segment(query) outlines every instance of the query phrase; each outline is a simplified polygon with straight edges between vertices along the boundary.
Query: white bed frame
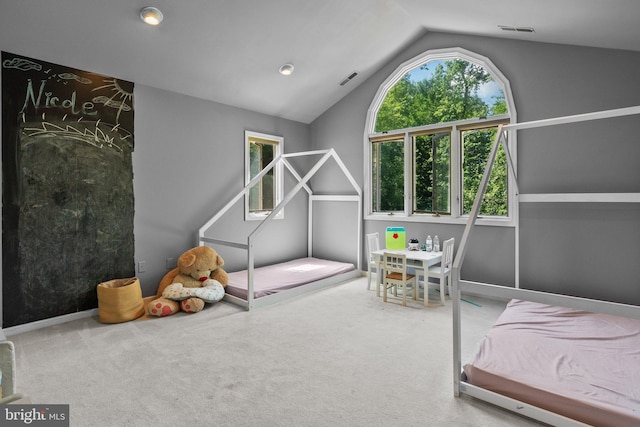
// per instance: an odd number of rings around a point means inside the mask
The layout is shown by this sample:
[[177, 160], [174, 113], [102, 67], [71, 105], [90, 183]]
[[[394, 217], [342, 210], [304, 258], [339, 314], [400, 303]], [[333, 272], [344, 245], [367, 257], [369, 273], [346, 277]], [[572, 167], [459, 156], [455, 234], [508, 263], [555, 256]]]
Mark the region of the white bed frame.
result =
[[480, 185], [453, 264], [452, 273], [453, 337], [453, 352], [454, 396], [464, 394], [477, 398], [537, 420], [556, 426], [584, 426], [585, 424], [520, 401], [501, 395], [463, 381], [461, 353], [462, 349], [461, 334], [461, 294], [503, 299], [517, 299], [567, 307], [583, 310], [640, 319], [640, 306], [635, 306], [529, 290], [519, 289], [519, 219], [516, 213], [515, 232], [515, 276], [515, 287], [508, 287], [460, 279], [460, 272], [466, 253], [470, 236], [475, 224], [493, 165], [500, 145], [505, 152], [509, 170], [515, 186], [517, 203], [585, 202], [590, 203], [606, 202], [640, 203], [640, 193], [581, 193], [559, 194], [519, 194], [517, 176], [507, 141], [510, 133], [523, 129], [528, 129], [640, 114], [640, 106], [631, 107], [529, 122], [511, 124], [500, 126], [492, 147]]
[[[337, 284], [361, 275], [361, 256], [362, 222], [361, 218], [362, 206], [362, 192], [359, 186], [333, 148], [330, 149], [284, 154], [279, 155], [271, 162], [257, 175], [226, 205], [213, 217], [200, 228], [198, 234], [198, 245], [213, 244], [243, 249], [247, 251], [248, 296], [246, 300], [228, 294], [224, 296], [226, 300], [249, 309], [271, 304], [308, 292]], [[357, 231], [355, 270], [283, 291], [257, 298], [254, 295], [254, 270], [255, 266], [254, 251], [254, 241], [259, 234], [298, 193], [303, 188], [309, 196], [308, 207], [308, 241], [307, 256], [313, 256], [313, 208], [314, 202], [351, 202], [357, 205], [357, 223], [353, 225]], [[229, 211], [231, 207], [245, 196], [253, 186], [259, 182], [262, 177], [279, 164], [283, 164], [298, 182], [286, 195], [283, 199], [271, 212], [246, 238], [246, 243], [236, 242], [208, 237], [204, 235], [215, 223]], [[333, 158], [351, 185], [355, 194], [315, 195], [307, 183], [330, 158]], [[299, 174], [287, 159], [294, 157], [322, 155], [319, 159], [303, 178]]]

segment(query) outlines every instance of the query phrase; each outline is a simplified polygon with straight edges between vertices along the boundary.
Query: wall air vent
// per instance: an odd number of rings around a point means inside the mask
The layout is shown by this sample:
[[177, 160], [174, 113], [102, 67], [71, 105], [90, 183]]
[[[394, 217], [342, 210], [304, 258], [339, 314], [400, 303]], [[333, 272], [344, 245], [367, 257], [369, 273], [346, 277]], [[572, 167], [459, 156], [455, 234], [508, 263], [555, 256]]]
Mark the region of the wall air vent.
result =
[[518, 27], [502, 25], [497, 26], [503, 31], [514, 32], [534, 33], [535, 32], [534, 28], [530, 27]]
[[358, 75], [358, 72], [356, 71], [354, 71], [339, 84], [341, 86], [343, 86]]

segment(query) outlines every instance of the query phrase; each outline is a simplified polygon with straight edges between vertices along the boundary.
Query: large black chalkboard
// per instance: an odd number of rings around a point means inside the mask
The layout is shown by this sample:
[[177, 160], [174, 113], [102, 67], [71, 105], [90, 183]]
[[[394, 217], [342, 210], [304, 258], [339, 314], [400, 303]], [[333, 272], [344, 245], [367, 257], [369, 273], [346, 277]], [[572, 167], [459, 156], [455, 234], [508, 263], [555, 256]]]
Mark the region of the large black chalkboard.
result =
[[2, 220], [3, 240], [2, 327], [8, 327], [97, 307], [96, 285], [105, 280], [134, 276], [134, 243], [133, 224], [134, 208], [132, 154], [134, 143], [134, 124], [133, 83], [8, 53], [2, 51], [2, 105], [3, 201]]

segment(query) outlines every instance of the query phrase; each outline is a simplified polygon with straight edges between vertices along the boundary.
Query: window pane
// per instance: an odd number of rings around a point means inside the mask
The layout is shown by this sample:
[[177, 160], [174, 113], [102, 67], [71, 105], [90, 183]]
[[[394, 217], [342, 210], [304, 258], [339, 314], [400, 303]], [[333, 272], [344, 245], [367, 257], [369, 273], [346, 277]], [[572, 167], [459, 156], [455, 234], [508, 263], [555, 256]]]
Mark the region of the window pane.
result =
[[373, 212], [404, 211], [404, 141], [401, 139], [392, 141], [376, 142], [372, 144], [372, 190]]
[[[491, 145], [496, 136], [497, 128], [490, 128], [486, 129], [467, 131], [462, 132], [463, 150], [463, 214], [469, 214], [471, 210], [488, 158], [491, 149]], [[479, 215], [494, 216], [504, 216], [508, 215], [507, 192], [507, 177], [506, 158], [504, 152], [500, 146], [487, 187]]]
[[414, 191], [414, 212], [421, 213], [435, 213], [450, 214], [450, 163], [451, 141], [449, 132], [414, 136], [414, 148], [415, 152], [414, 167], [415, 184]]
[[[260, 181], [260, 182], [252, 187], [249, 192], [249, 212], [255, 212], [270, 210], [274, 208], [275, 195], [274, 176], [274, 169], [271, 169]], [[259, 174], [261, 170], [273, 160], [275, 156], [275, 145], [270, 143], [252, 141], [250, 144], [250, 180]]]
[[376, 133], [406, 128], [507, 113], [504, 92], [485, 67], [460, 59], [453, 60], [432, 60], [406, 73], [388, 92], [377, 113], [375, 129]]

